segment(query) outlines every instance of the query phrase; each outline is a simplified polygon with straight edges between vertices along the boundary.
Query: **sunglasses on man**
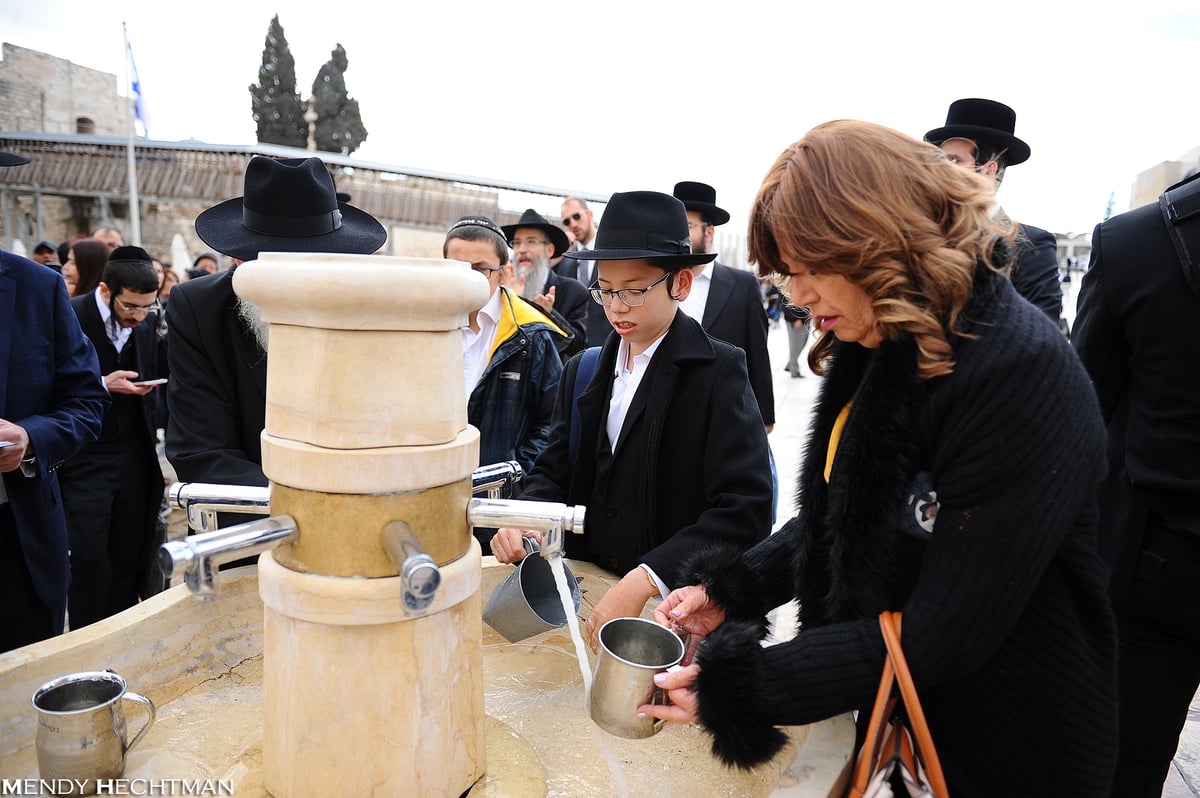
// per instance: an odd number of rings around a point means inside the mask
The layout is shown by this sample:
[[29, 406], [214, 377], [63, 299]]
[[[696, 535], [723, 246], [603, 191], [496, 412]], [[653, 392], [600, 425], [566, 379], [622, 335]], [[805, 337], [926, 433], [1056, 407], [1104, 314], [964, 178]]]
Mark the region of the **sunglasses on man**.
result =
[[580, 221], [582, 217], [582, 213], [576, 212], [569, 216], [562, 219], [562, 225], [565, 227], [569, 227], [572, 221], [576, 222]]

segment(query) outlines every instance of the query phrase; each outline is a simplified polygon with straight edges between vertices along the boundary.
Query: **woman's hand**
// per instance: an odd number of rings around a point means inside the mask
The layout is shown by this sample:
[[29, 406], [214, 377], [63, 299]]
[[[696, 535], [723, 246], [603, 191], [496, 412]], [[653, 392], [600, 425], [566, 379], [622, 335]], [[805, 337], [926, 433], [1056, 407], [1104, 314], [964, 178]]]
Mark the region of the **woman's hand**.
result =
[[524, 559], [527, 553], [525, 550], [522, 538], [527, 537], [533, 538], [540, 546], [541, 540], [541, 533], [536, 531], [511, 528], [500, 528], [491, 540], [489, 545], [498, 562], [505, 563], [517, 563]]
[[708, 597], [706, 589], [698, 584], [674, 590], [655, 610], [654, 619], [661, 625], [665, 626], [678, 634], [692, 634], [693, 641], [684, 662], [690, 662], [692, 651], [701, 638], [720, 626], [725, 621], [725, 611]]
[[639, 716], [647, 716], [663, 719], [667, 725], [688, 725], [698, 722], [698, 697], [691, 687], [700, 672], [700, 666], [694, 664], [683, 668], [658, 674], [654, 678], [655, 684], [667, 692], [670, 703], [665, 705], [642, 705], [638, 707]]
[[598, 651], [599, 641], [598, 636], [600, 628], [609, 620], [620, 617], [635, 617], [640, 616], [648, 600], [659, 595], [659, 591], [650, 581], [648, 572], [640, 567], [635, 567], [615, 585], [611, 587], [600, 601], [595, 606], [587, 623], [587, 636], [590, 649], [594, 652]]

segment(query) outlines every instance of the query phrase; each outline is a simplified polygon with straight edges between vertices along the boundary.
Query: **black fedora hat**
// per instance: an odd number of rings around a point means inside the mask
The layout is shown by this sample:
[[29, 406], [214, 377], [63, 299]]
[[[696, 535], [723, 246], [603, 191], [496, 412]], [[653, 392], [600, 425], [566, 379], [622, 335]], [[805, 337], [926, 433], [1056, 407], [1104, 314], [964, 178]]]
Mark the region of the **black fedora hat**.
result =
[[517, 223], [503, 226], [502, 230], [507, 241], [511, 242], [516, 234], [516, 230], [522, 228], [538, 229], [546, 234], [554, 247], [554, 256], [565, 254], [569, 246], [569, 240], [564, 230], [559, 226], [549, 223], [532, 208], [524, 212]]
[[244, 181], [244, 196], [225, 201], [201, 213], [195, 223], [197, 234], [209, 246], [221, 253], [239, 260], [255, 259], [261, 251], [372, 254], [383, 245], [387, 236], [381, 224], [367, 213], [337, 200], [334, 185], [325, 165], [319, 158], [275, 159], [256, 155], [247, 166]]
[[948, 139], [963, 138], [998, 145], [1006, 151], [1005, 160], [1008, 166], [1022, 163], [1030, 157], [1030, 147], [1014, 135], [1016, 114], [1012, 108], [996, 101], [976, 98], [955, 100], [949, 108], [944, 126], [927, 132], [924, 137], [926, 141], [939, 145]]
[[716, 196], [715, 189], [707, 184], [691, 181], [682, 181], [675, 184], [673, 196], [683, 202], [686, 210], [700, 213], [703, 220], [709, 224], [716, 226], [722, 225], [729, 221], [730, 217], [729, 213], [715, 204]]
[[30, 163], [30, 159], [26, 157], [10, 153], [0, 151], [0, 167], [16, 166], [23, 165]]
[[700, 265], [716, 259], [716, 253], [693, 254], [685, 208], [680, 200], [660, 192], [635, 191], [613, 194], [607, 205], [598, 228], [594, 249], [564, 253], [565, 257], [580, 260], [610, 260], [647, 259], [654, 265], [669, 269]]

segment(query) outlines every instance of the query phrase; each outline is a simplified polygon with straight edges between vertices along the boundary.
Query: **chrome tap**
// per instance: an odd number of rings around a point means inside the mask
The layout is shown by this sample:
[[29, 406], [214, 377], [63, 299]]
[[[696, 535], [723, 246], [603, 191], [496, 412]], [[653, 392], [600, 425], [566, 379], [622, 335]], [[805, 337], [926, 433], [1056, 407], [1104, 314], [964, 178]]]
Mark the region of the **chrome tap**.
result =
[[500, 499], [510, 496], [514, 487], [520, 484], [523, 479], [523, 470], [517, 461], [508, 461], [499, 463], [481, 466], [473, 471], [472, 478], [472, 495], [478, 495], [486, 491], [488, 499]]
[[401, 597], [405, 609], [412, 611], [424, 610], [432, 603], [441, 580], [441, 574], [435, 561], [423, 548], [408, 524], [401, 521], [393, 521], [384, 526], [381, 535], [381, 541], [390, 558], [399, 570], [401, 581]]
[[210, 600], [219, 595], [218, 569], [221, 564], [267, 551], [294, 539], [297, 534], [296, 524], [292, 516], [282, 515], [245, 523], [163, 544], [160, 548], [158, 558], [160, 568], [169, 579], [183, 574], [185, 582], [196, 599]]
[[224, 512], [261, 515], [269, 515], [270, 488], [266, 487], [199, 483], [180, 483], [173, 483], [168, 489], [167, 498], [169, 506], [186, 512], [189, 527], [198, 532], [211, 532], [218, 528], [217, 512]]
[[534, 530], [542, 533], [540, 552], [542, 556], [548, 558], [563, 553], [565, 543], [564, 536], [566, 532], [583, 534], [587, 507], [580, 505], [570, 506], [562, 503], [522, 500], [474, 499], [468, 502], [468, 524], [474, 527], [511, 527]]

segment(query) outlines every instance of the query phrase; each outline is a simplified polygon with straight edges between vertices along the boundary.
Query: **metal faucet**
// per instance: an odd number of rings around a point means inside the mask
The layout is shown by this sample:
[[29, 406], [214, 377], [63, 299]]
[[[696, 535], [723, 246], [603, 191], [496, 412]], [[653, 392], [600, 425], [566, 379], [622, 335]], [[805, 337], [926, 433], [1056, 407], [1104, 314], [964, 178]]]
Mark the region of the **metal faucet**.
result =
[[159, 566], [170, 579], [182, 574], [194, 598], [210, 600], [219, 596], [219, 583], [217, 573], [221, 564], [245, 557], [261, 554], [295, 538], [297, 534], [296, 523], [291, 516], [281, 515], [245, 523], [163, 544], [158, 553]]
[[513, 490], [523, 479], [523, 469], [517, 461], [507, 461], [500, 463], [482, 466], [474, 470], [472, 477], [472, 495], [478, 495], [486, 491], [488, 499], [500, 499], [511, 495]]
[[393, 521], [384, 526], [381, 536], [382, 543], [389, 556], [398, 569], [401, 580], [401, 597], [405, 609], [412, 611], [424, 610], [432, 603], [441, 580], [440, 571], [434, 559], [425, 551], [407, 523], [400, 521]]
[[583, 534], [587, 507], [580, 505], [570, 506], [562, 503], [525, 500], [499, 500], [474, 498], [468, 502], [468, 524], [474, 527], [513, 527], [540, 531], [542, 535], [540, 554], [546, 558], [563, 554], [565, 542], [564, 537], [565, 532]]

